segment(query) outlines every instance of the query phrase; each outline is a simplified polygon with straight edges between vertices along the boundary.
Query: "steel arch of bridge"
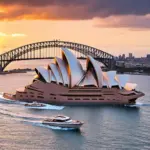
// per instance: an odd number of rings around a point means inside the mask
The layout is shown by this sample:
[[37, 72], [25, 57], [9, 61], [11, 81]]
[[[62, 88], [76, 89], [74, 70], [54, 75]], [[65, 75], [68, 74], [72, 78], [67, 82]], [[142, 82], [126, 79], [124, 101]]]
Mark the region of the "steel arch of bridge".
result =
[[113, 67], [114, 63], [114, 56], [108, 53], [93, 47], [82, 44], [72, 42], [64, 41], [55, 40], [51, 41], [45, 41], [41, 42], [33, 43], [19, 47], [7, 52], [0, 55], [0, 63], [1, 71], [3, 71], [7, 65], [13, 61], [20, 60], [27, 60], [40, 59], [44, 59], [51, 58], [50, 56], [42, 57], [43, 56], [37, 57], [35, 55], [29, 56], [26, 59], [24, 55], [30, 52], [34, 52], [35, 54], [38, 50], [41, 52], [43, 48], [60, 48], [62, 47], [70, 49], [81, 53], [85, 55], [90, 55], [96, 59], [102, 62], [103, 63], [110, 69]]

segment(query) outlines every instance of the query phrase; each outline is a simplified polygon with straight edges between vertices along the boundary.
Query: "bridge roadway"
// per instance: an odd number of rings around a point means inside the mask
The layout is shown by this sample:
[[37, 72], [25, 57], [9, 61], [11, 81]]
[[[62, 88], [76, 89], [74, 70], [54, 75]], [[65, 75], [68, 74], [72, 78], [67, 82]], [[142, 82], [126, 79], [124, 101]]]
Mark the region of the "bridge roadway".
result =
[[8, 64], [14, 61], [25, 60], [45, 59], [55, 58], [53, 57], [57, 56], [61, 56], [61, 52], [60, 48], [63, 47], [63, 48], [67, 48], [75, 53], [76, 57], [84, 58], [85, 57], [88, 55], [90, 55], [96, 59], [104, 64], [110, 70], [114, 68], [115, 64], [114, 56], [108, 53], [93, 47], [82, 44], [72, 42], [64, 41], [55, 40], [51, 41], [45, 41], [41, 42], [33, 43], [16, 48], [0, 55], [0, 71], [3, 71]]

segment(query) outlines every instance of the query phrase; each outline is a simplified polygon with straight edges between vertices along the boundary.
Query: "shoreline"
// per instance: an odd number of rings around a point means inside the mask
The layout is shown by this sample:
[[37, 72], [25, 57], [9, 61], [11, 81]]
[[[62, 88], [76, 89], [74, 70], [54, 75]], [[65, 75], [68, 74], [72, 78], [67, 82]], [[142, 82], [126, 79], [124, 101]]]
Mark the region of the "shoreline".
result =
[[135, 72], [131, 73], [129, 72], [125, 72], [123, 73], [117, 73], [119, 74], [123, 74], [136, 75], [143, 75], [150, 76], [150, 74], [148, 73], [133, 73]]
[[[22, 69], [24, 70], [20, 69], [18, 70], [12, 70], [8, 71], [0, 72], [0, 75], [15, 74], [18, 73], [25, 73], [34, 71], [34, 69], [24, 69], [26, 70]], [[143, 75], [150, 76], [150, 73], [144, 73], [130, 72], [126, 72], [122, 73], [118, 72], [118, 74], [123, 74], [136, 75]]]

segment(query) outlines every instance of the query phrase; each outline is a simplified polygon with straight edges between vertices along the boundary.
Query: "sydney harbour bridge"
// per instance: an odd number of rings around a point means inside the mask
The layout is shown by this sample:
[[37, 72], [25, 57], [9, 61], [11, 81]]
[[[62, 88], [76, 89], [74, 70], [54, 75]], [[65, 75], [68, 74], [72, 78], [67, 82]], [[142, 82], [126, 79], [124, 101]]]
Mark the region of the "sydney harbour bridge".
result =
[[114, 56], [108, 53], [93, 47], [82, 44], [72, 42], [56, 40], [52, 40], [54, 41], [45, 41], [41, 42], [33, 43], [16, 48], [0, 55], [0, 70], [3, 71], [7, 65], [14, 61], [25, 60], [45, 59], [51, 59], [55, 57], [55, 56], [60, 57], [61, 57], [61, 48], [67, 48], [72, 51], [77, 56], [75, 57], [83, 59], [88, 55], [90, 55], [97, 60], [103, 63], [109, 70], [113, 69], [115, 63]]

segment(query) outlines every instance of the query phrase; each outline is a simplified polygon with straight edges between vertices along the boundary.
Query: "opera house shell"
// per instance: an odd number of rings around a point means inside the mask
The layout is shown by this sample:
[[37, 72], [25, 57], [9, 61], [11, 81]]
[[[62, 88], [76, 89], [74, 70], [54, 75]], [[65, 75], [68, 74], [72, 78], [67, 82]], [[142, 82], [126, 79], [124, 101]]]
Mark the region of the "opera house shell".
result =
[[82, 65], [80, 63], [73, 53], [66, 48], [62, 48], [62, 58], [55, 57], [52, 63], [48, 64], [47, 68], [41, 67], [34, 68], [37, 74], [33, 80], [32, 84], [29, 85], [24, 88], [17, 89], [16, 93], [11, 96], [5, 93], [4, 96], [16, 100], [31, 102], [35, 101], [45, 103], [60, 105], [89, 105], [110, 104], [135, 104], [136, 99], [144, 95], [143, 93], [135, 90], [136, 84], [132, 83], [128, 83], [128, 75], [117, 75], [115, 71], [103, 72], [101, 68], [100, 63], [90, 56], [87, 56], [86, 61], [86, 68], [83, 69]]

